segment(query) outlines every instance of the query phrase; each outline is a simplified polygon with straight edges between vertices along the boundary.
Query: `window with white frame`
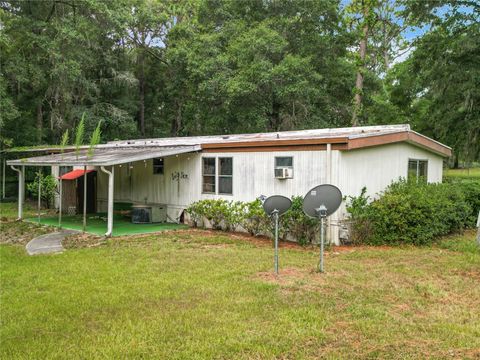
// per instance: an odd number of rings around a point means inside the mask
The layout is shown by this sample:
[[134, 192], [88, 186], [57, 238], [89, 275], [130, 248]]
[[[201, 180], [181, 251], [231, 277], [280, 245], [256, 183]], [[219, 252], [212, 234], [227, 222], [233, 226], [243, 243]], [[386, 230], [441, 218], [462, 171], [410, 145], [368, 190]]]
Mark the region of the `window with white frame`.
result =
[[233, 157], [204, 157], [202, 160], [202, 192], [205, 193], [229, 195], [233, 193]]
[[293, 157], [291, 156], [286, 156], [282, 157], [275, 157], [274, 169], [274, 173], [276, 178], [293, 178]]
[[218, 160], [219, 167], [218, 182], [219, 194], [233, 194], [233, 158], [229, 157], [219, 157]]
[[216, 176], [216, 157], [203, 157], [202, 160], [202, 193], [216, 193], [216, 180], [215, 182]]
[[163, 175], [164, 173], [164, 159], [162, 158], [154, 158], [153, 161], [153, 174]]
[[417, 182], [421, 179], [425, 181], [427, 180], [428, 174], [428, 160], [413, 159], [409, 159], [408, 164], [408, 180], [413, 180]]

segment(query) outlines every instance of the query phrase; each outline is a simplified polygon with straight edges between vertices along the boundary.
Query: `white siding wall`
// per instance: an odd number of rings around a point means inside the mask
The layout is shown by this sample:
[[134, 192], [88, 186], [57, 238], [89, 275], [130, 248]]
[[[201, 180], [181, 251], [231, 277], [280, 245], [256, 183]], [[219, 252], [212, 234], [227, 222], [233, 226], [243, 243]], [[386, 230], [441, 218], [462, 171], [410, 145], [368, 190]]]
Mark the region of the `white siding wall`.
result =
[[[223, 195], [201, 194], [201, 199], [227, 198], [226, 199], [245, 201], [251, 201], [262, 195], [283, 195], [289, 197], [293, 195], [304, 195], [310, 188], [326, 181], [326, 174], [325, 170], [326, 160], [326, 151], [287, 151], [283, 152], [263, 152], [203, 153], [203, 157], [233, 157], [233, 195]], [[278, 156], [289, 156], [293, 157], [293, 178], [283, 180], [275, 179], [274, 174], [274, 159]]]
[[[311, 187], [324, 182], [326, 178], [325, 169], [326, 151], [297, 151], [289, 152], [210, 153], [196, 154], [184, 154], [165, 158], [165, 166], [164, 175], [153, 175], [152, 160], [137, 162], [133, 163], [130, 176], [128, 174], [128, 165], [115, 166], [115, 186], [114, 191], [115, 201], [129, 201], [141, 203], [163, 203], [169, 205], [169, 217], [178, 217], [181, 211], [191, 203], [200, 199], [208, 199], [225, 198], [229, 200], [251, 201], [261, 195], [271, 195], [278, 194], [287, 196], [298, 195], [304, 195]], [[233, 195], [202, 194], [202, 157], [233, 157]], [[274, 179], [274, 156], [292, 156], [294, 164], [294, 179], [280, 180]], [[98, 169], [97, 186], [97, 198], [99, 211], [106, 211], [108, 176]], [[173, 180], [172, 175], [183, 172], [189, 177], [178, 180]]]
[[338, 183], [340, 188], [344, 194], [355, 196], [360, 194], [362, 188], [366, 185], [368, 195], [374, 196], [385, 189], [393, 181], [407, 177], [408, 165], [408, 159], [415, 159], [428, 160], [428, 182], [442, 182], [443, 162], [442, 157], [407, 143], [399, 143], [349, 151], [341, 152], [338, 165]]
[[[366, 187], [367, 191], [367, 195], [373, 198], [377, 197], [387, 186], [401, 178], [407, 178], [409, 159], [428, 160], [428, 165], [427, 178], [428, 182], [441, 182], [443, 174], [443, 158], [440, 156], [407, 143], [398, 143], [368, 148], [341, 152], [338, 160], [337, 175], [337, 183], [342, 192], [346, 196], [356, 196], [360, 195], [362, 187]], [[335, 215], [337, 219], [343, 219], [347, 214], [344, 202]], [[338, 227], [334, 227], [332, 236], [338, 242]]]
[[[285, 151], [283, 152], [245, 152], [184, 154], [165, 158], [164, 175], [153, 175], [152, 160], [135, 162], [128, 176], [128, 165], [115, 166], [115, 200], [143, 203], [157, 203], [168, 204], [168, 214], [173, 219], [179, 216], [182, 210], [193, 202], [202, 199], [224, 198], [230, 200], [251, 201], [261, 195], [283, 195], [289, 197], [293, 195], [305, 195], [308, 190], [315, 186], [326, 182], [326, 151]], [[349, 196], [357, 196], [363, 186], [367, 187], [369, 195], [373, 196], [381, 191], [393, 181], [407, 176], [408, 158], [428, 159], [428, 182], [439, 182], [442, 178], [442, 157], [406, 143], [395, 144], [343, 152], [332, 150], [331, 183], [339, 187], [343, 194]], [[202, 194], [202, 157], [233, 157], [233, 195]], [[293, 156], [294, 179], [280, 180], [274, 178], [274, 160], [275, 156]], [[97, 186], [98, 211], [106, 211], [108, 176], [98, 169]], [[343, 204], [341, 209], [331, 217], [331, 224], [335, 225], [345, 214], [345, 209]], [[327, 236], [338, 243], [338, 226], [331, 226]], [[189, 177], [174, 181], [173, 174], [182, 172]]]

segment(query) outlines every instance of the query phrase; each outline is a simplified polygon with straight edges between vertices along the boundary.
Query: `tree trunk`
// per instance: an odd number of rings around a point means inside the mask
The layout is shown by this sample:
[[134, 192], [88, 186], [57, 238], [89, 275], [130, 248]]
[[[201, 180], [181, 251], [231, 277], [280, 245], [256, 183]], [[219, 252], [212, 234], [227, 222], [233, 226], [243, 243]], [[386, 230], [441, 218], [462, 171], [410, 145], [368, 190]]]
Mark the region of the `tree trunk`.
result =
[[360, 41], [359, 52], [359, 62], [357, 70], [354, 101], [354, 109], [352, 119], [352, 126], [358, 126], [359, 122], [358, 119], [361, 111], [364, 80], [365, 65], [365, 61], [367, 49], [368, 34], [369, 30], [368, 19], [369, 10], [368, 6], [364, 4], [364, 23], [362, 31], [362, 37]]
[[178, 134], [181, 128], [182, 124], [182, 108], [183, 102], [178, 102], [177, 100], [176, 105], [177, 107], [175, 116], [172, 120], [171, 129], [171, 136], [175, 137], [179, 135]]
[[274, 98], [272, 101], [272, 110], [270, 114], [269, 127], [268, 131], [276, 131], [280, 130], [280, 105]]
[[139, 52], [137, 60], [139, 68], [138, 78], [139, 84], [139, 105], [138, 124], [140, 132], [143, 138], [145, 135], [145, 85], [144, 62], [144, 52], [142, 48]]
[[388, 71], [390, 67], [390, 59], [388, 50], [389, 48], [389, 40], [387, 28], [384, 22], [383, 29], [383, 57], [384, 61], [385, 71]]
[[36, 139], [37, 137], [37, 144], [41, 144], [42, 143], [43, 133], [43, 114], [42, 105], [41, 101], [37, 104], [36, 113], [36, 120], [37, 134]]

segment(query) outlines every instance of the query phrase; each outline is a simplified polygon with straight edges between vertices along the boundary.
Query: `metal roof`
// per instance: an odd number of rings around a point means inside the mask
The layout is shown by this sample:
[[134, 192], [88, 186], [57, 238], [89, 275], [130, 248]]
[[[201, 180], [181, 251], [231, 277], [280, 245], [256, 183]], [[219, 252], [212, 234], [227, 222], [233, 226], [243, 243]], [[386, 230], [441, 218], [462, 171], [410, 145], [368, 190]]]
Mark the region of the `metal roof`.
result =
[[7, 161], [7, 165], [49, 166], [53, 165], [60, 166], [107, 166], [121, 164], [154, 158], [170, 156], [183, 153], [194, 152], [201, 150], [200, 146], [171, 146], [142, 148], [138, 147], [130, 147], [96, 148], [91, 156], [88, 156], [88, 150], [82, 150], [77, 153], [73, 152], [33, 157]]
[[[343, 143], [346, 147], [342, 150], [348, 150], [361, 147], [374, 146], [401, 141], [405, 141], [428, 150], [447, 157], [451, 155], [451, 148], [432, 139], [412, 131], [407, 123], [402, 125], [393, 125], [371, 126], [340, 128], [316, 129], [293, 131], [284, 131], [264, 133], [221, 135], [146, 139], [113, 141], [95, 146], [95, 151], [92, 157], [87, 156], [87, 146], [83, 146], [79, 153], [71, 152], [7, 161], [8, 165], [23, 165], [44, 166], [55, 165], [94, 166], [113, 165], [188, 152], [220, 148], [224, 149], [238, 147], [245, 149], [249, 147], [278, 146], [312, 144]], [[59, 151], [58, 147], [54, 147], [52, 152]], [[48, 147], [41, 150], [48, 151]]]
[[166, 146], [189, 145], [197, 145], [219, 143], [252, 142], [276, 140], [324, 139], [341, 137], [346, 138], [376, 136], [401, 132], [410, 131], [410, 125], [405, 124], [401, 125], [393, 125], [371, 126], [340, 128], [314, 129], [291, 131], [283, 131], [263, 133], [239, 134], [202, 136], [159, 138], [130, 140], [112, 141], [102, 146], [109, 147], [136, 146]]

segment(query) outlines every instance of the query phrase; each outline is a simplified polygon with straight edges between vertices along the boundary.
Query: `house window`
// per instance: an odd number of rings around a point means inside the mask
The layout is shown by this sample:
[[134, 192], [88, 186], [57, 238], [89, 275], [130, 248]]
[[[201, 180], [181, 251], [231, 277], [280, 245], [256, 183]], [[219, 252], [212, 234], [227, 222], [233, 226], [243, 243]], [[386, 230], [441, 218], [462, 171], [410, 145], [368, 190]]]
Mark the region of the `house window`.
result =
[[203, 178], [202, 191], [204, 193], [215, 193], [216, 191], [215, 181], [216, 171], [216, 158], [208, 158], [206, 157], [202, 159], [203, 163], [202, 164], [202, 180]]
[[62, 176], [67, 173], [73, 171], [73, 166], [60, 166], [59, 169], [59, 176]]
[[408, 163], [408, 180], [413, 180], [417, 182], [420, 178], [421, 179], [427, 180], [428, 172], [428, 161], [426, 160], [410, 159]]
[[153, 161], [153, 174], [157, 174], [162, 175], [164, 174], [164, 159], [162, 158], [154, 158]]
[[281, 177], [289, 178], [293, 178], [293, 157], [289, 156], [290, 157], [275, 157], [274, 172], [276, 178], [283, 178]]
[[219, 194], [232, 194], [233, 190], [233, 158], [229, 157], [221, 157], [218, 159], [219, 165], [219, 176], [218, 178]]

